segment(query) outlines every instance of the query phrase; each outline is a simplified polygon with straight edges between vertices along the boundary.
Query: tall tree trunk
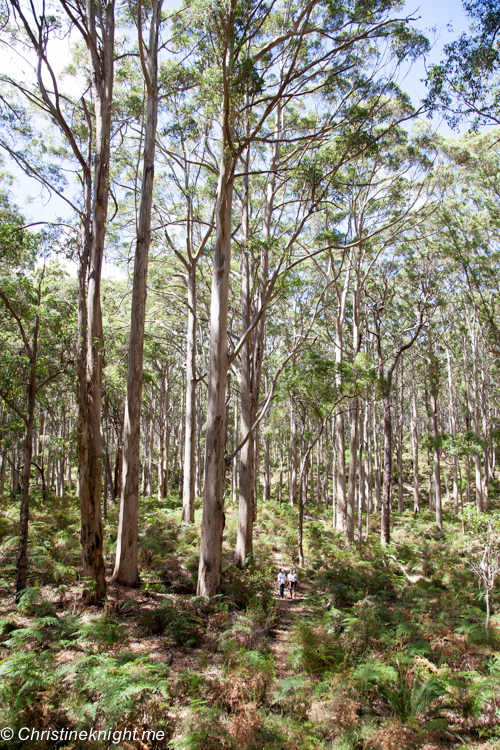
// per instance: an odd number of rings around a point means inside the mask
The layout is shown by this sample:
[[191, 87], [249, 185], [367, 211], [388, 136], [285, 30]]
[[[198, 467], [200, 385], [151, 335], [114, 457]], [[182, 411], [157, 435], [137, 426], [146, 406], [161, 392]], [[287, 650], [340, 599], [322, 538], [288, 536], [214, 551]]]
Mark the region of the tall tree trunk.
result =
[[296, 416], [293, 404], [293, 402], [290, 402], [291, 431], [290, 450], [290, 485], [289, 498], [290, 506], [294, 507], [297, 497], [297, 431]]
[[[86, 407], [88, 416], [88, 432], [86, 436], [86, 462], [88, 466], [88, 483], [80, 497], [82, 516], [81, 530], [83, 574], [84, 580], [92, 579], [92, 585], [84, 587], [83, 597], [87, 603], [98, 604], [105, 598], [106, 590], [101, 513], [102, 470], [101, 457], [101, 423], [102, 353], [103, 348], [100, 291], [109, 189], [111, 110], [113, 98], [113, 82], [115, 15], [114, 0], [109, 0], [104, 13], [97, 18], [97, 8], [91, 0], [86, 0], [86, 19], [89, 36], [87, 41], [95, 108], [95, 132], [94, 189], [92, 208], [92, 225], [90, 242], [87, 317]], [[100, 46], [96, 40], [100, 36]]]
[[350, 451], [349, 462], [349, 473], [347, 493], [346, 518], [345, 531], [345, 541], [346, 545], [350, 545], [354, 540], [355, 502], [355, 494], [357, 474], [357, 449], [358, 427], [358, 399], [355, 398], [351, 407], [350, 416], [349, 449]]
[[[240, 499], [237, 542], [235, 552], [235, 564], [243, 566], [252, 549], [253, 524], [256, 518], [257, 502], [258, 464], [260, 458], [251, 438], [243, 447], [240, 459]], [[241, 397], [242, 441], [246, 436], [247, 432], [255, 422], [259, 402], [264, 351], [265, 313], [263, 313], [252, 337], [249, 338], [243, 348], [241, 358]], [[276, 181], [276, 173], [279, 161], [279, 134], [281, 126], [281, 108], [279, 104], [276, 113], [275, 140], [267, 184], [266, 204], [263, 218], [262, 235], [263, 240], [260, 258], [258, 310], [263, 307], [267, 289], [268, 273], [268, 253], [267, 242], [270, 236]], [[250, 146], [245, 153], [242, 186], [242, 228], [244, 245], [241, 262], [242, 284], [241, 298], [242, 306], [242, 331], [247, 330], [250, 324], [252, 303], [248, 243], [250, 239], [249, 216], [249, 180]], [[251, 125], [247, 121], [247, 136]]]
[[359, 479], [358, 502], [358, 545], [360, 548], [362, 541], [362, 514], [366, 507], [366, 500], [365, 493], [366, 489], [365, 484], [365, 459], [364, 455], [365, 435], [364, 430], [365, 424], [364, 417], [367, 407], [359, 409]]
[[202, 451], [202, 436], [203, 414], [201, 394], [199, 394], [197, 400], [197, 440], [196, 463], [196, 496], [201, 498], [203, 491], [204, 454]]
[[22, 591], [26, 589], [27, 582], [29, 508], [30, 498], [29, 494], [33, 448], [33, 428], [37, 389], [36, 374], [36, 364], [38, 348], [38, 339], [39, 321], [37, 313], [35, 320], [34, 332], [30, 357], [30, 373], [27, 396], [27, 410], [23, 451], [23, 464], [21, 469], [20, 488], [20, 517], [19, 538], [17, 556], [16, 601], [19, 602]]
[[147, 489], [147, 495], [150, 499], [153, 494], [153, 459], [154, 437], [154, 420], [152, 415], [149, 421], [148, 446], [148, 466]]
[[271, 496], [271, 483], [270, 460], [270, 439], [267, 434], [264, 439], [264, 500], [266, 501], [270, 500]]
[[125, 405], [123, 447], [123, 481], [118, 528], [116, 558], [113, 580], [124, 586], [134, 587], [139, 584], [139, 574], [137, 565], [138, 541], [140, 434], [143, 375], [143, 358], [147, 289], [147, 276], [149, 252], [151, 241], [151, 218], [153, 194], [155, 149], [158, 111], [158, 45], [162, 0], [152, 0], [152, 12], [150, 24], [149, 47], [145, 58], [142, 37], [142, 19], [139, 6], [138, 24], [140, 53], [147, 90], [147, 103], [140, 205], [133, 278], [131, 322], [128, 357], [127, 390]]
[[[253, 522], [257, 522], [257, 512], [258, 498], [260, 483], [260, 430], [258, 426], [254, 431], [253, 437], [254, 443], [254, 501]], [[253, 527], [252, 532], [253, 534]]]
[[[237, 475], [238, 477], [238, 454], [233, 458], [231, 470], [231, 503], [234, 504], [237, 498], [238, 490]], [[235, 391], [234, 402], [234, 426], [233, 433], [232, 452], [236, 451], [238, 444], [238, 393]]]
[[364, 413], [364, 428], [365, 450], [365, 493], [367, 512], [371, 514], [372, 508], [373, 487], [372, 476], [372, 436], [370, 430], [370, 419], [371, 405], [367, 404], [366, 403]]
[[431, 434], [432, 426], [432, 417], [431, 408], [429, 404], [429, 393], [426, 378], [425, 385], [425, 403], [427, 419], [427, 438], [428, 436], [426, 455], [427, 453], [427, 466], [428, 488], [428, 495], [429, 509], [431, 512], [435, 511], [434, 496], [433, 471], [431, 464], [429, 446], [432, 440]]
[[377, 411], [377, 405], [374, 403], [372, 429], [373, 435], [374, 457], [374, 476], [375, 512], [378, 512], [381, 506], [381, 481], [380, 458], [380, 454], [378, 438]]
[[0, 481], [0, 497], [5, 494], [5, 489], [6, 469], [8, 461], [7, 460], [7, 452], [3, 451], [1, 455]]
[[196, 266], [192, 262], [187, 272], [188, 284], [188, 310], [187, 333], [186, 372], [186, 409], [185, 432], [184, 468], [183, 487], [183, 503], [182, 520], [187, 523], [194, 523], [195, 478], [196, 404], [196, 325], [197, 321], [196, 304]]
[[381, 513], [381, 545], [387, 545], [390, 541], [390, 514], [391, 500], [390, 496], [391, 492], [392, 458], [392, 426], [390, 396], [390, 391], [386, 391], [383, 396], [384, 432], [384, 453], [383, 476]]
[[398, 390], [396, 390], [396, 404], [398, 409], [397, 432], [397, 459], [398, 481], [398, 513], [400, 517], [404, 511], [403, 478], [403, 415], [404, 413], [403, 408], [404, 404], [403, 400], [404, 392], [403, 369], [403, 360], [401, 360], [401, 371], [400, 375], [401, 379], [400, 392], [400, 401], [398, 405]]
[[419, 500], [419, 462], [418, 439], [418, 418], [416, 394], [416, 388], [414, 383], [412, 393], [412, 409], [411, 432], [412, 440], [413, 462], [413, 467], [414, 479], [413, 484], [414, 506], [414, 514], [420, 513]]
[[304, 497], [307, 493], [307, 489], [303, 488], [307, 480], [307, 471], [301, 471], [299, 482], [299, 492], [298, 503], [299, 507], [298, 520], [298, 549], [299, 567], [303, 569], [304, 565], [303, 538], [303, 519], [305, 502]]
[[[479, 355], [478, 348], [478, 337], [477, 333], [478, 323], [476, 315], [474, 310], [474, 320], [470, 322], [470, 316], [468, 316], [469, 330], [471, 336], [472, 352], [472, 368], [473, 394], [474, 398], [472, 415], [473, 419], [473, 430], [479, 442], [481, 438], [480, 401], [478, 366], [478, 359]], [[484, 510], [484, 506], [481, 459], [479, 453], [475, 452], [474, 457], [476, 481], [475, 483], [476, 497], [476, 507], [479, 513]]]
[[280, 444], [280, 466], [279, 481], [277, 493], [277, 497], [279, 505], [281, 506], [283, 499], [283, 442], [281, 439]]
[[337, 504], [336, 521], [336, 529], [345, 533], [347, 528], [346, 519], [346, 512], [347, 508], [346, 499], [346, 480], [345, 447], [344, 415], [342, 411], [337, 414], [336, 421], [336, 433], [335, 437], [336, 443], [336, 455], [337, 461], [336, 472], [337, 476], [336, 491]]
[[324, 469], [322, 485], [322, 501], [325, 505], [326, 508], [328, 508], [329, 498], [329, 491], [330, 461], [330, 447], [329, 442], [330, 436], [328, 428], [325, 430], [324, 461]]
[[[240, 454], [240, 464], [239, 483], [240, 487], [238, 525], [237, 538], [234, 557], [235, 564], [240, 567], [244, 567], [253, 550], [253, 524], [255, 499], [254, 494], [254, 441], [252, 435], [242, 447]], [[242, 330], [246, 330], [250, 326], [251, 314], [251, 287], [249, 257], [249, 248], [245, 246], [249, 239], [249, 155], [250, 151], [248, 147], [245, 153], [242, 187], [242, 223], [243, 239], [245, 243], [241, 256], [241, 294], [242, 316]], [[253, 410], [254, 396], [252, 388], [252, 357], [250, 338], [243, 346], [241, 357], [241, 377], [240, 381], [241, 401], [241, 441], [245, 439], [250, 432], [253, 424]]]
[[[453, 388], [453, 379], [452, 372], [450, 351], [448, 346], [446, 346], [448, 379], [449, 399], [449, 427], [452, 438], [456, 440], [457, 434], [456, 413], [455, 408]], [[455, 520], [458, 516], [459, 508], [458, 472], [456, 446], [454, 446], [451, 458], [451, 462], [453, 486], [453, 498], [454, 512]]]
[[104, 517], [107, 518], [107, 500], [114, 501], [113, 488], [113, 483], [110, 460], [108, 446], [104, 434], [102, 434], [102, 455], [105, 473], [105, 485], [103, 509], [104, 511]]
[[488, 413], [487, 404], [486, 377], [484, 363], [484, 353], [481, 359], [481, 377], [480, 400], [480, 409], [482, 421], [483, 453], [483, 460], [484, 470], [482, 486], [483, 496], [483, 508], [486, 513], [489, 509], [489, 493], [490, 471], [490, 449], [488, 435]]
[[432, 425], [433, 443], [433, 472], [434, 498], [437, 527], [441, 532], [443, 528], [440, 465], [439, 435], [438, 418], [438, 399], [440, 382], [439, 381], [438, 364], [429, 332], [429, 353], [430, 375], [430, 398]]
[[225, 521], [224, 510], [225, 477], [226, 469], [224, 448], [225, 436], [225, 391], [227, 371], [227, 328], [229, 277], [231, 256], [231, 229], [234, 170], [235, 165], [229, 154], [228, 119], [223, 124], [224, 135], [218, 189], [216, 217], [216, 235], [213, 270], [210, 323], [210, 353], [208, 383], [207, 418], [203, 510], [197, 590], [197, 595], [212, 597], [220, 591], [222, 568], [222, 538]]

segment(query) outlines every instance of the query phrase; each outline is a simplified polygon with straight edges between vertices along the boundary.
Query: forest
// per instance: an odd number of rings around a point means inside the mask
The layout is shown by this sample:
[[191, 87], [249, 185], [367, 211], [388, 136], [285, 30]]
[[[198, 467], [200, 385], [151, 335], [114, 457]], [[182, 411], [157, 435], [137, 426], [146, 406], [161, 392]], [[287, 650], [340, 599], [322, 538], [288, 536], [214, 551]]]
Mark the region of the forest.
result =
[[[181, 750], [498, 750], [500, 741], [500, 442], [500, 8], [496, 0], [463, 0], [467, 28], [442, 45], [420, 28], [418, 10], [399, 0], [182, 0], [181, 5], [156, 0], [0, 0], [0, 748]], [[424, 71], [419, 101], [404, 89], [417, 69]], [[298, 576], [297, 591], [287, 584], [279, 591], [278, 572]]]

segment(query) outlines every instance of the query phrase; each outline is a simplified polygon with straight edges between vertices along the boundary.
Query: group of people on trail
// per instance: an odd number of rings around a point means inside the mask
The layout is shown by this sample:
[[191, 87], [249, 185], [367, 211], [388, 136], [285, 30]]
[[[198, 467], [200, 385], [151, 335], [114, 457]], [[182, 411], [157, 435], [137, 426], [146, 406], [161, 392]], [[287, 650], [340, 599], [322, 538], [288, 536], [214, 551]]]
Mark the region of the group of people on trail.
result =
[[290, 598], [295, 599], [297, 590], [298, 578], [297, 572], [293, 569], [286, 575], [283, 569], [280, 569], [278, 575], [278, 580], [280, 596], [281, 599], [284, 599], [284, 592], [285, 586], [288, 580], [290, 594]]

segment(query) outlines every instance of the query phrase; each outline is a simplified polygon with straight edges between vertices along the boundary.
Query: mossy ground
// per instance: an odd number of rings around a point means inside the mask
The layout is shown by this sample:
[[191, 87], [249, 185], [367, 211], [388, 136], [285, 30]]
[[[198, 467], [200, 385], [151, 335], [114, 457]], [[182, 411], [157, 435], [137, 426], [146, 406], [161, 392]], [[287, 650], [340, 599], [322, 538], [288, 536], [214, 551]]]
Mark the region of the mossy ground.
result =
[[[141, 499], [140, 546], [141, 588], [132, 591], [111, 584], [104, 608], [86, 608], [79, 602], [80, 570], [78, 503], [75, 497], [40, 499], [35, 494], [30, 529], [30, 588], [17, 608], [13, 591], [18, 499], [3, 497], [0, 525], [0, 725], [15, 728], [99, 730], [152, 729], [165, 732], [161, 741], [121, 741], [120, 747], [183, 750], [433, 750], [462, 747], [489, 750], [500, 747], [500, 636], [494, 616], [489, 641], [484, 634], [484, 603], [470, 567], [471, 539], [461, 534], [461, 525], [445, 513], [444, 535], [437, 535], [430, 513], [394, 517], [393, 545], [383, 550], [378, 543], [377, 516], [372, 519], [369, 539], [358, 548], [344, 549], [342, 537], [331, 529], [331, 512], [313, 505], [306, 510], [316, 519], [305, 521], [306, 568], [301, 571], [300, 600], [279, 602], [276, 589], [277, 564], [297, 565], [297, 510], [273, 501], [259, 504], [254, 557], [245, 572], [231, 564], [236, 532], [236, 508], [228, 505], [224, 547], [224, 585], [220, 596], [209, 602], [195, 595], [201, 513], [198, 506], [194, 528], [181, 524], [178, 500]], [[94, 742], [0, 741], [0, 748], [97, 748], [117, 745], [103, 739]], [[106, 527], [107, 565], [111, 575], [117, 515], [112, 509]], [[493, 593], [493, 613], [500, 609], [500, 597]]]

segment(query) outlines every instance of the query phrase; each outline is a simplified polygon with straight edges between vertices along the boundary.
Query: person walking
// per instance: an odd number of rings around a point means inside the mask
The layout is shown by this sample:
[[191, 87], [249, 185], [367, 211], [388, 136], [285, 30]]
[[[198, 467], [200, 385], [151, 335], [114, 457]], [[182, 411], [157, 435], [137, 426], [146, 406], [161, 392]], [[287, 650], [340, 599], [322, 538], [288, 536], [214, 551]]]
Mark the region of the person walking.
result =
[[292, 598], [294, 599], [296, 598], [298, 581], [298, 575], [296, 571], [297, 570], [292, 570], [291, 591]]
[[289, 585], [290, 599], [294, 598], [293, 595], [294, 574], [293, 572], [294, 571], [290, 571], [287, 576]]
[[280, 598], [284, 600], [284, 590], [286, 582], [286, 576], [283, 570], [281, 568], [278, 574], [278, 581], [280, 594]]

